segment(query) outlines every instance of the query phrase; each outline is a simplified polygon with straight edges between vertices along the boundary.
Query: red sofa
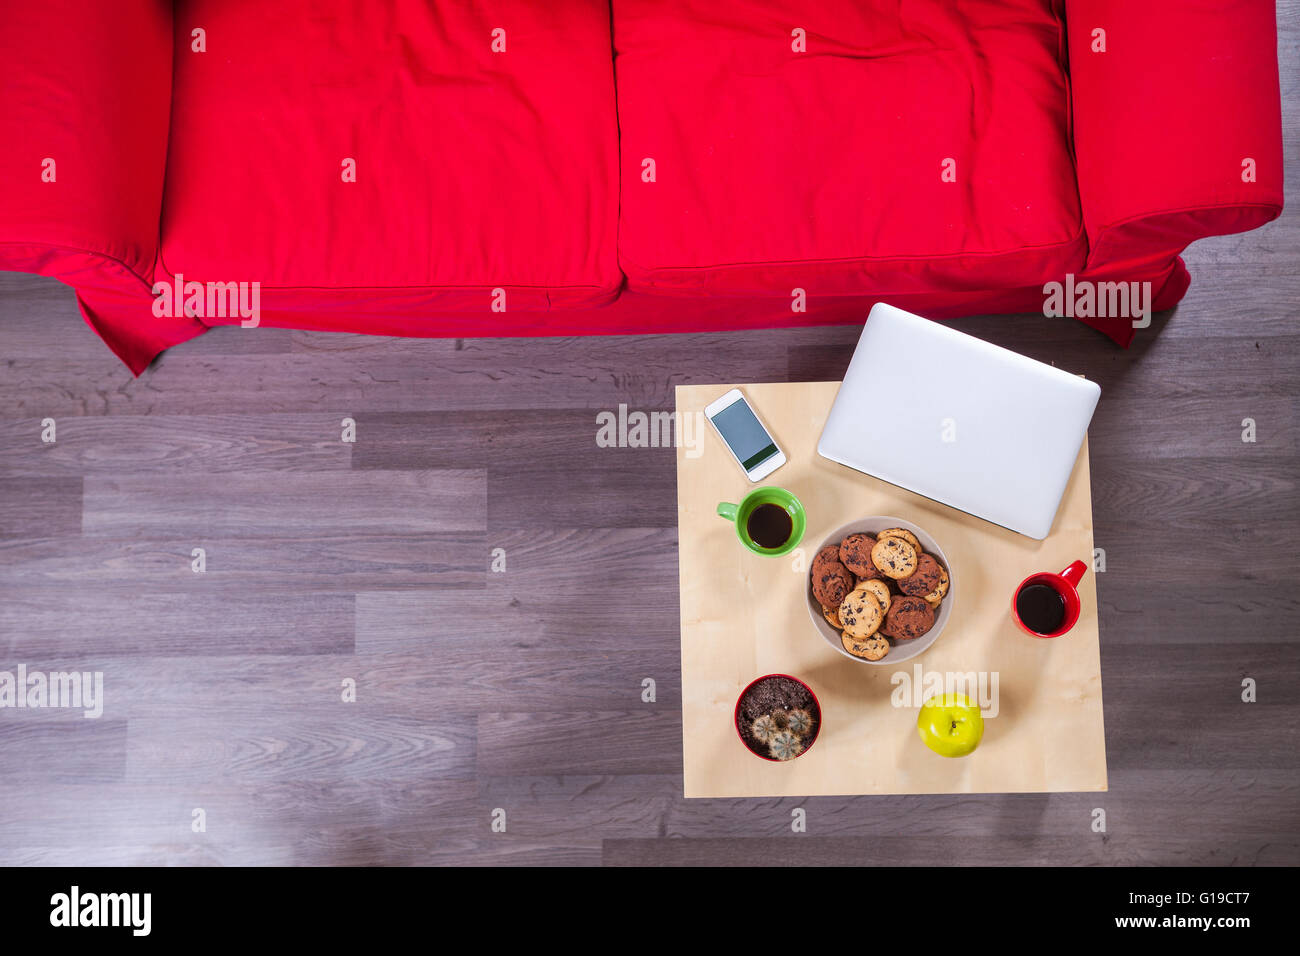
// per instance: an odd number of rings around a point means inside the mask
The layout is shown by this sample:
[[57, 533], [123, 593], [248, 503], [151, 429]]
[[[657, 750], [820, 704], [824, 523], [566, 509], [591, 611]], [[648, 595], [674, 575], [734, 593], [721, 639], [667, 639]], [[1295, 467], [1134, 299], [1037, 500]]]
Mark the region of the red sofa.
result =
[[[162, 349], [242, 317], [196, 307], [168, 316], [155, 292], [178, 282], [258, 284], [260, 325], [418, 336], [512, 335], [704, 330], [858, 322], [877, 299], [935, 317], [1043, 309], [1045, 282], [1092, 279], [1151, 282], [1156, 311], [1175, 305], [1190, 281], [1178, 253], [1195, 238], [1251, 229], [1279, 215], [1284, 193], [1274, 7], [1271, 0], [1188, 3], [1184, 0], [815, 0], [536, 0], [339, 2], [0, 0], [0, 268], [52, 275], [73, 287], [86, 320], [137, 375]], [[1129, 317], [1084, 319], [1124, 345], [1134, 335]]]

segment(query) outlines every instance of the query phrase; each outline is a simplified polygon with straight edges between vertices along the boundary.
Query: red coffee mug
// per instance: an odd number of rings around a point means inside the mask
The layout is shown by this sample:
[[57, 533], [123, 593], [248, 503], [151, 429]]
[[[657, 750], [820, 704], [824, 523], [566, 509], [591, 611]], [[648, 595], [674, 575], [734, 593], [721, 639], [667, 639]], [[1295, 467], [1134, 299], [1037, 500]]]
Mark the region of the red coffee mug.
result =
[[[1029, 576], [1016, 588], [1011, 601], [1012, 616], [1018, 626], [1029, 635], [1040, 638], [1054, 638], [1064, 635], [1076, 624], [1081, 612], [1081, 600], [1076, 587], [1088, 569], [1082, 560], [1077, 560], [1059, 574], [1041, 572]], [[1064, 617], [1060, 627], [1049, 633], [1042, 633], [1031, 628], [1021, 619], [1017, 606], [1017, 601], [1022, 591], [1027, 587], [1036, 584], [1045, 585], [1055, 591], [1061, 598], [1064, 604]]]

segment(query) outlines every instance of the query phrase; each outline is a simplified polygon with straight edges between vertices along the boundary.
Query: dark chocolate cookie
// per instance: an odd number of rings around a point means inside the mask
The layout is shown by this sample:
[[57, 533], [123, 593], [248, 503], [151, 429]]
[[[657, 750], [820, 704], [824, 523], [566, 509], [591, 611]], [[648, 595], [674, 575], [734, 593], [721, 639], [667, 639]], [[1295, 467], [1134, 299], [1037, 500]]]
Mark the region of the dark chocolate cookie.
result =
[[911, 640], [922, 636], [930, 630], [934, 623], [934, 611], [922, 597], [904, 595], [894, 599], [880, 631], [898, 640]]
[[835, 545], [827, 545], [819, 550], [816, 554], [811, 564], [812, 569], [815, 575], [821, 567], [828, 563], [840, 563], [839, 548]]
[[825, 608], [837, 608], [853, 587], [853, 578], [849, 571], [838, 561], [827, 560], [819, 563], [815, 561], [812, 573], [812, 588], [814, 597]]
[[877, 540], [870, 535], [858, 533], [847, 536], [840, 544], [838, 550], [839, 560], [860, 580], [870, 580], [882, 577], [881, 573], [872, 560], [871, 551]]
[[922, 552], [917, 559], [916, 570], [910, 575], [897, 581], [899, 588], [904, 594], [920, 597], [933, 592], [938, 587], [942, 577], [942, 568], [932, 556]]

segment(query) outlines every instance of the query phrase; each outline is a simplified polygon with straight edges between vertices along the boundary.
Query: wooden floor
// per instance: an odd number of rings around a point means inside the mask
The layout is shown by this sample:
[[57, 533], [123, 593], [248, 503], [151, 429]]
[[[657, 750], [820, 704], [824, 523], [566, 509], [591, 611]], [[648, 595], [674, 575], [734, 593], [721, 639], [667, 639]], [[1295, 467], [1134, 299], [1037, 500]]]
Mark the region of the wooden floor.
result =
[[[416, 341], [226, 327], [173, 350], [136, 381], [83, 325], [69, 290], [47, 279], [0, 273], [0, 669], [103, 671], [106, 712], [96, 721], [66, 710], [0, 710], [0, 864], [496, 864], [843, 863], [1300, 864], [1300, 493], [1300, 218], [1293, 205], [1280, 221], [1245, 236], [1208, 240], [1188, 250], [1193, 287], [1176, 313], [1159, 316], [1126, 352], [1076, 322], [1032, 316], [963, 319], [958, 328], [1097, 379], [1104, 394], [1090, 433], [1096, 539], [1108, 562], [1099, 580], [1109, 793], [686, 801], [682, 798], [674, 457], [670, 450], [597, 448], [596, 413], [617, 408], [670, 409], [675, 384], [841, 378], [858, 331], [854, 327], [736, 334], [522, 340]], [[1297, 4], [1282, 4], [1287, 157], [1298, 153]], [[790, 832], [793, 807], [807, 809], [807, 834]], [[57, 443], [41, 442], [41, 420], [57, 420]], [[1258, 703], [1240, 701], [1245, 677], [1258, 682]], [[356, 419], [356, 444], [340, 441], [343, 418]], [[206, 549], [206, 573], [191, 571], [192, 548]], [[1242, 419], [1256, 420], [1257, 442], [1242, 443]], [[657, 681], [656, 702], [641, 702], [643, 678]], [[1093, 808], [1106, 810], [1106, 833], [1092, 832]], [[494, 549], [504, 549], [506, 572], [489, 571]], [[492, 832], [494, 809], [506, 811], [506, 833]], [[341, 701], [344, 680], [356, 681], [356, 703]], [[194, 810], [205, 811], [206, 832], [192, 832]]]

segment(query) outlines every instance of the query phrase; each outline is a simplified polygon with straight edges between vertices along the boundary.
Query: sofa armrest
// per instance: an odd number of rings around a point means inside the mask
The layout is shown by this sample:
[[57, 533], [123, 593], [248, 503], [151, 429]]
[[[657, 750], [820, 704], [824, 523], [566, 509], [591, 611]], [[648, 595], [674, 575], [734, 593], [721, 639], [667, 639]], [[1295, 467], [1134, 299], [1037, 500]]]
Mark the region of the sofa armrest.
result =
[[[0, 8], [0, 102], [0, 183], [0, 268], [56, 274], [43, 267], [67, 267], [78, 252], [94, 258], [113, 285], [132, 275], [145, 285], [151, 284], [157, 248], [169, 123], [173, 36], [171, 5], [161, 0], [122, 0], [110, 4], [91, 0], [51, 0], [39, 3], [3, 0]], [[78, 284], [94, 280], [97, 271], [79, 270]]]
[[1249, 230], [1277, 217], [1282, 210], [1284, 173], [1274, 0], [1065, 0], [1076, 164], [1083, 215], [1090, 246], [1088, 268], [1146, 264], [1175, 257], [1191, 240]]
[[170, 119], [174, 38], [171, 3], [166, 0], [42, 0], [0, 0], [0, 181], [0, 270], [25, 271], [54, 277], [77, 289], [77, 301], [85, 320], [137, 375], [161, 349], [201, 334], [207, 328], [190, 317], [153, 317], [151, 291], [157, 257]]

